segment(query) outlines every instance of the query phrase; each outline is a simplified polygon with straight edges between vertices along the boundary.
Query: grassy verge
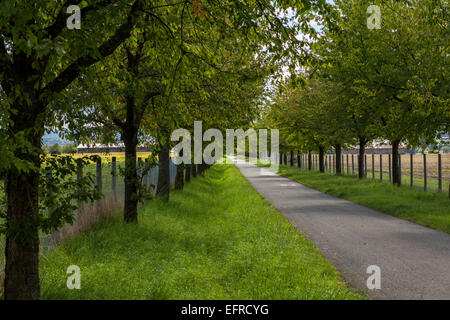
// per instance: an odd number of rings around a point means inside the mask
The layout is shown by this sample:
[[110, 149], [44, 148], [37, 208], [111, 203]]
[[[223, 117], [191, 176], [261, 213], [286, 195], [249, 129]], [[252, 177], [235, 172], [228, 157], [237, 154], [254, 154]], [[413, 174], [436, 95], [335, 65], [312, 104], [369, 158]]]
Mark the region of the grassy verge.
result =
[[[141, 208], [139, 225], [126, 225], [119, 221], [99, 224], [89, 232], [56, 249], [43, 258], [40, 270], [42, 297], [48, 299], [360, 299], [365, 297], [346, 286], [338, 273], [313, 244], [302, 236], [285, 218], [256, 192], [233, 165], [215, 165], [204, 176], [189, 183], [182, 192], [172, 192], [170, 204], [166, 204], [157, 199], [149, 202]], [[67, 290], [66, 285], [67, 276], [66, 271], [69, 265], [78, 265], [81, 269], [81, 290]]]
[[313, 188], [340, 198], [343, 198], [378, 210], [385, 213], [429, 227], [449, 233], [450, 233], [450, 200], [447, 194], [443, 193], [426, 192], [405, 186], [398, 187], [391, 185], [386, 182], [375, 181], [368, 179], [358, 179], [357, 177], [339, 176], [327, 173], [321, 173], [284, 165], [280, 166], [279, 174]]

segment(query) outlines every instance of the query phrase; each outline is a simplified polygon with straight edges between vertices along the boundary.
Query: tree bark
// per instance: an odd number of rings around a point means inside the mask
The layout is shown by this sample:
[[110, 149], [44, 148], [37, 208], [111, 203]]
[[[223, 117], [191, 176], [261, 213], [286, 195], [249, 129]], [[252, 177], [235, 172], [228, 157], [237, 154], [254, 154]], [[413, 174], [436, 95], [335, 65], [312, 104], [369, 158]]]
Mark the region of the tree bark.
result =
[[297, 153], [297, 164], [298, 168], [301, 168], [301, 157], [300, 148]]
[[123, 134], [123, 140], [125, 147], [125, 165], [124, 182], [125, 188], [124, 211], [124, 221], [127, 223], [138, 223], [138, 214], [137, 210], [138, 204], [138, 181], [136, 164], [137, 156], [136, 151], [138, 139], [137, 136], [137, 130], [134, 130], [134, 126], [130, 125]]
[[336, 158], [335, 156], [336, 164], [336, 173], [337, 175], [341, 175], [342, 173], [342, 148], [341, 144], [336, 144], [335, 146], [335, 150]]
[[184, 187], [185, 178], [184, 175], [184, 165], [182, 164], [176, 166], [177, 171], [175, 179], [175, 189], [178, 190], [182, 190]]
[[308, 152], [308, 170], [312, 170], [312, 153], [310, 149]]
[[290, 166], [293, 166], [294, 164], [294, 153], [291, 149], [290, 156]]
[[401, 184], [400, 175], [401, 174], [399, 168], [399, 157], [398, 150], [400, 142], [399, 140], [393, 140], [395, 141], [391, 141], [392, 149], [392, 172], [393, 184], [398, 186]]
[[156, 196], [162, 196], [167, 203], [169, 201], [170, 185], [170, 153], [169, 146], [168, 142], [161, 146], [159, 154], [159, 167], [158, 184]]
[[[5, 251], [5, 265], [4, 298], [8, 300], [40, 299], [40, 288], [38, 266], [39, 248], [38, 225], [38, 204], [39, 170], [31, 170], [27, 172], [18, 171], [14, 168], [9, 170], [6, 180], [7, 210], [6, 224], [8, 232], [6, 236]], [[33, 163], [36, 168], [40, 167], [39, 153], [43, 131], [33, 131], [26, 133], [25, 139], [31, 142], [35, 150], [20, 150], [14, 155], [20, 159]], [[10, 128], [11, 132], [15, 133], [22, 132], [36, 123], [35, 115], [29, 114], [33, 111], [20, 113], [16, 116], [12, 117], [14, 121]]]
[[[44, 112], [48, 101], [39, 101], [38, 95], [51, 100], [51, 95], [61, 91], [77, 78], [82, 69], [91, 65], [99, 60], [99, 56], [107, 57], [129, 36], [135, 22], [134, 18], [141, 2], [136, 1], [124, 23], [119, 26], [114, 35], [110, 37], [98, 47], [99, 55], [89, 55], [81, 56], [41, 90], [36, 90], [37, 79], [41, 79], [45, 69], [39, 63], [33, 64], [38, 61], [33, 50], [31, 56], [20, 49], [12, 48], [14, 61], [7, 68], [2, 86], [8, 98], [14, 98], [12, 108], [18, 112], [11, 114], [11, 124], [7, 131], [13, 136], [22, 132], [24, 141], [30, 143], [26, 147], [16, 149], [15, 156], [19, 159], [32, 163], [38, 170], [40, 164], [39, 153], [41, 149], [41, 140], [45, 129], [38, 119]], [[5, 268], [4, 297], [9, 300], [28, 299], [40, 299], [38, 260], [39, 253], [38, 218], [39, 171], [20, 172], [13, 168], [6, 173], [7, 183], [6, 189], [7, 203], [6, 223], [7, 231], [5, 246]], [[64, 18], [46, 29], [53, 36], [57, 36], [61, 30], [65, 28]], [[20, 97], [13, 97], [17, 88], [20, 87]], [[17, 105], [22, 101], [32, 100], [30, 104], [23, 105]], [[39, 60], [46, 62], [48, 55]]]
[[193, 179], [194, 178], [197, 176], [197, 166], [196, 164], [192, 164], [191, 167], [191, 171]]
[[186, 166], [185, 177], [185, 183], [189, 182], [191, 178], [191, 173], [192, 169], [191, 166], [193, 165], [189, 164], [184, 165]]
[[321, 173], [324, 173], [325, 171], [324, 161], [324, 157], [325, 153], [324, 148], [325, 147], [321, 146], [319, 148], [319, 169]]
[[365, 151], [365, 147], [367, 143], [367, 140], [363, 137], [360, 136], [359, 139], [359, 146], [358, 165], [358, 176], [361, 180], [362, 179], [365, 177], [364, 165], [365, 167], [364, 159]]

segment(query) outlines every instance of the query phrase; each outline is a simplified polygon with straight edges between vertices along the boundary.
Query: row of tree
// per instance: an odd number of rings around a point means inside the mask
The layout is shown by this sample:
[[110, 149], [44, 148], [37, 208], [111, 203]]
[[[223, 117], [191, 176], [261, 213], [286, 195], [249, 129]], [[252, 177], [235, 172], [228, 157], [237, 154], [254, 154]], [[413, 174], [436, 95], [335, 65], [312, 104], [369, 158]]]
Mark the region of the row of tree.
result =
[[[399, 144], [405, 143], [412, 147], [424, 144], [433, 144], [440, 134], [450, 130], [449, 75], [450, 58], [449, 45], [450, 37], [448, 1], [423, 0], [387, 1], [336, 0], [333, 10], [322, 20], [323, 28], [311, 42], [311, 49], [317, 62], [302, 71], [307, 79], [301, 86], [293, 86], [293, 81], [280, 87], [275, 94], [259, 125], [280, 128], [281, 137], [280, 146], [283, 151], [318, 152], [320, 161], [320, 170], [324, 171], [324, 156], [327, 150], [333, 149], [336, 154], [336, 171], [341, 173], [341, 149], [359, 146], [359, 177], [363, 178], [363, 162], [366, 145], [375, 139], [388, 140], [392, 146], [393, 162], [393, 182], [400, 185], [398, 155]], [[372, 30], [367, 27], [367, 7], [376, 3], [381, 9], [381, 28]]]
[[[325, 14], [327, 6], [324, 0], [279, 1], [267, 0], [234, 1], [101, 0], [75, 1], [81, 11], [81, 29], [67, 29], [66, 24], [68, 4], [64, 1], [21, 0], [0, 2], [0, 156], [0, 178], [6, 178], [6, 198], [2, 215], [6, 222], [2, 229], [6, 234], [5, 299], [37, 299], [40, 295], [38, 270], [39, 244], [38, 231], [44, 227], [48, 230], [70, 221], [70, 215], [60, 214], [54, 219], [47, 219], [41, 197], [45, 183], [40, 174], [43, 163], [50, 161], [43, 156], [42, 137], [46, 130], [62, 132], [64, 138], [82, 143], [123, 141], [126, 151], [124, 221], [137, 222], [137, 198], [136, 145], [147, 143], [154, 147], [161, 170], [159, 192], [169, 198], [168, 167], [171, 131], [179, 126], [192, 131], [193, 120], [202, 120], [204, 128], [212, 127], [223, 128], [248, 125], [255, 113], [259, 95], [263, 94], [265, 78], [277, 72], [277, 66], [289, 60], [304, 62], [310, 55], [302, 50], [305, 43], [296, 37], [300, 31], [306, 33], [311, 30], [307, 22], [312, 16], [312, 10]], [[72, 169], [76, 167], [68, 159], [65, 163]], [[290, 14], [280, 14], [290, 7]]]

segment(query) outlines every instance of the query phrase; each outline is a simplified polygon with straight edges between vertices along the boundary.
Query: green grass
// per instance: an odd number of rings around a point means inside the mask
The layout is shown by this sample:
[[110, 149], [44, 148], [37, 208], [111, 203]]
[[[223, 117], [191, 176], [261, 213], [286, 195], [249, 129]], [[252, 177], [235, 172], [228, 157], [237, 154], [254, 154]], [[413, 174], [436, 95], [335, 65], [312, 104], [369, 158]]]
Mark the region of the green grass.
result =
[[[233, 165], [214, 165], [205, 175], [190, 182], [182, 192], [172, 192], [170, 204], [166, 204], [157, 199], [149, 202], [140, 208], [140, 220], [138, 225], [126, 225], [119, 220], [97, 225], [89, 232], [76, 238], [42, 258], [40, 271], [42, 295], [43, 299], [365, 299], [363, 295], [346, 286], [338, 273], [313, 244], [298, 232], [278, 211], [260, 196]], [[78, 265], [81, 269], [81, 290], [67, 290], [66, 285], [66, 270], [69, 265]]]
[[447, 194], [441, 193], [427, 192], [406, 186], [397, 187], [385, 182], [375, 181], [368, 179], [359, 179], [356, 177], [342, 176], [338, 176], [328, 173], [321, 173], [284, 165], [281, 164], [279, 174], [310, 187], [340, 198], [344, 198], [391, 215], [442, 231], [450, 233], [450, 200]]
[[[433, 178], [427, 177], [427, 191], [435, 192], [439, 192], [439, 180]], [[411, 180], [410, 177], [410, 170], [402, 168], [402, 185], [410, 187]], [[424, 190], [424, 178], [419, 178], [415, 176], [413, 178], [413, 184], [412, 188], [414, 188], [417, 190]], [[371, 167], [367, 172], [366, 179], [379, 180], [380, 178], [380, 174], [379, 169], [375, 169], [375, 175], [373, 176]], [[347, 173], [347, 166], [343, 166], [343, 175], [345, 175], [357, 177], [358, 173], [357, 166], [352, 173], [352, 169], [350, 166]], [[450, 181], [442, 179], [442, 193], [448, 193], [449, 185]], [[383, 172], [383, 181], [385, 182], [389, 181], [389, 173]], [[423, 170], [418, 169], [414, 169], [415, 174], [423, 175]], [[443, 173], [449, 170], [442, 170]], [[326, 171], [330, 170], [328, 167]], [[314, 170], [318, 170], [316, 167]]]

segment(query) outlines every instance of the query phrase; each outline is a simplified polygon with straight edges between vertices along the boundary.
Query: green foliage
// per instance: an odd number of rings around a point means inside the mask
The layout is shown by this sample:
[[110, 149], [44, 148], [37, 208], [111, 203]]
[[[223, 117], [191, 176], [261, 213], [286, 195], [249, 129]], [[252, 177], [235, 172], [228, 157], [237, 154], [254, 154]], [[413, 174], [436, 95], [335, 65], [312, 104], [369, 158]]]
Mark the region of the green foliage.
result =
[[57, 143], [56, 143], [52, 145], [51, 145], [48, 150], [50, 154], [54, 155], [61, 154], [62, 150], [61, 146]]
[[[292, 84], [295, 80], [294, 74], [289, 84], [281, 86], [279, 92], [275, 94], [266, 116], [266, 121], [282, 129], [281, 137], [285, 149], [302, 147], [305, 151], [322, 146], [353, 144], [359, 139], [364, 144], [376, 138], [406, 142], [413, 147], [426, 141], [431, 144], [436, 138], [438, 132], [448, 131], [450, 123], [450, 91], [448, 79], [449, 50], [448, 1], [386, 1], [336, 0], [328, 14], [318, 18], [324, 29], [314, 37], [311, 47], [316, 59], [304, 72], [310, 79], [300, 88]], [[372, 4], [380, 5], [382, 14], [382, 29], [370, 30], [367, 26], [367, 7]]]
[[70, 154], [77, 153], [77, 148], [76, 144], [72, 143], [65, 143], [61, 148], [61, 152], [65, 154]]

